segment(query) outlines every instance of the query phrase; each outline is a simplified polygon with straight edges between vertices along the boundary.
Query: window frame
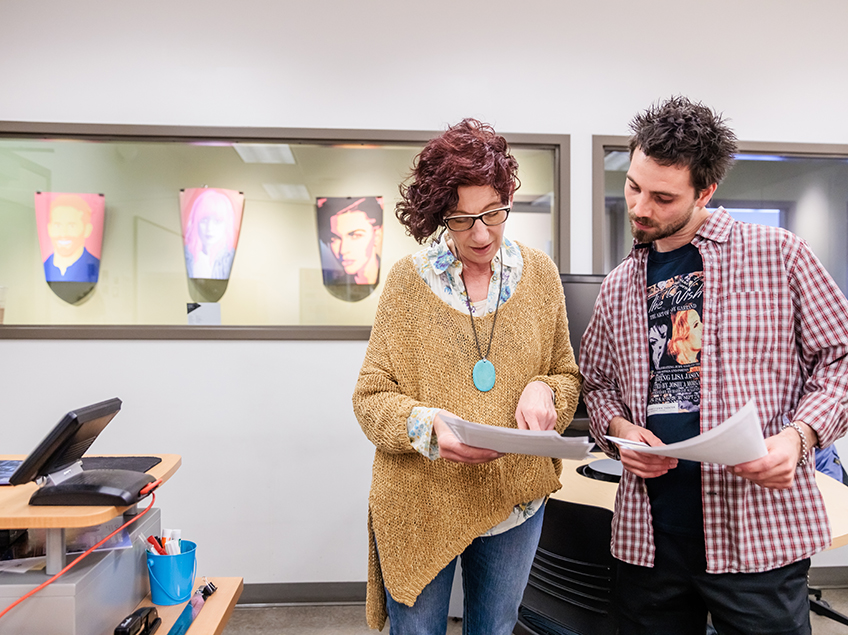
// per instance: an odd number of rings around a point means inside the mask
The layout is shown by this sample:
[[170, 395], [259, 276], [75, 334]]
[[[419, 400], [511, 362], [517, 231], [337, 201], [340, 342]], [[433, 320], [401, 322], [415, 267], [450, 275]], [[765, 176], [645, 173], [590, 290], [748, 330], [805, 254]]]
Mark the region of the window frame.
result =
[[[115, 141], [190, 143], [200, 141], [220, 141], [230, 143], [346, 144], [422, 145], [443, 131], [249, 127], [95, 124], [0, 121], [0, 137], [5, 139]], [[1, 325], [0, 339], [195, 340], [367, 340], [370, 336], [371, 326], [331, 325], [204, 326], [174, 325]], [[553, 150], [554, 156], [554, 197], [551, 240], [554, 259], [561, 273], [570, 273], [570, 134], [500, 133], [513, 145]]]

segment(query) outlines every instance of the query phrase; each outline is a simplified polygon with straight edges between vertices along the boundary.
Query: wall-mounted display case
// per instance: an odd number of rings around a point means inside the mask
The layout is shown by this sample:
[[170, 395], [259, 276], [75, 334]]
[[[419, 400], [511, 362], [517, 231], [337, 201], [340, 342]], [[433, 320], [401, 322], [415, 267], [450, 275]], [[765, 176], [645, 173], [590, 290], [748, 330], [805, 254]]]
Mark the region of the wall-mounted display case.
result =
[[[261, 129], [51, 124], [0, 122], [0, 287], [8, 288], [2, 338], [138, 338], [356, 339], [367, 338], [385, 275], [398, 259], [420, 248], [393, 216], [399, 185], [408, 175], [415, 156], [438, 131]], [[569, 138], [561, 135], [505, 134], [519, 163], [520, 185], [507, 226], [507, 236], [547, 252], [565, 273], [568, 266]], [[99, 276], [94, 288], [80, 299], [61, 297], [46, 284], [33, 201], [35, 192], [92, 192], [104, 195], [106, 205]], [[362, 196], [380, 198], [385, 211], [381, 233], [380, 280], [369, 294], [333, 294], [325, 284], [316, 207], [318, 200]], [[231, 260], [228, 278], [189, 276], [179, 193], [205, 187], [243, 194], [244, 200], [237, 248]], [[221, 326], [188, 326], [188, 303], [219, 302]]]

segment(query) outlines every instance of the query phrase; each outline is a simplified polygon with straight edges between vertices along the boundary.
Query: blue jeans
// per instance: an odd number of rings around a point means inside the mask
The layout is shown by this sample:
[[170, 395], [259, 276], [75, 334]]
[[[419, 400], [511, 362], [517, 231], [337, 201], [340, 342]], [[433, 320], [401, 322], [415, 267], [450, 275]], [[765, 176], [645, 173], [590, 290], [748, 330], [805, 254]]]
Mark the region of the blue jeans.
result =
[[[540, 536], [544, 513], [543, 507], [532, 517], [517, 527], [496, 536], [477, 537], [461, 555], [464, 598], [463, 635], [511, 635], [517, 621], [518, 611]], [[449, 604], [456, 560], [453, 560], [424, 588], [412, 607], [397, 602], [386, 592], [391, 635], [442, 635], [446, 633]]]

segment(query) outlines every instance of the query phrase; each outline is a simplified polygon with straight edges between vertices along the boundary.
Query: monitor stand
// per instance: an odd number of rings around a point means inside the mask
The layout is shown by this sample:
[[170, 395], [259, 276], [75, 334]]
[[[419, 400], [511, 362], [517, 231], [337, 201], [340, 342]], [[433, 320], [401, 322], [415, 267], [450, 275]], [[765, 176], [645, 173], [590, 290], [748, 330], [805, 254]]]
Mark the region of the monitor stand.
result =
[[134, 505], [140, 498], [140, 492], [144, 486], [156, 480], [146, 473], [117, 469], [105, 469], [83, 470], [81, 461], [77, 462], [47, 477], [45, 483], [30, 498], [29, 505], [54, 506], [113, 506], [120, 507]]

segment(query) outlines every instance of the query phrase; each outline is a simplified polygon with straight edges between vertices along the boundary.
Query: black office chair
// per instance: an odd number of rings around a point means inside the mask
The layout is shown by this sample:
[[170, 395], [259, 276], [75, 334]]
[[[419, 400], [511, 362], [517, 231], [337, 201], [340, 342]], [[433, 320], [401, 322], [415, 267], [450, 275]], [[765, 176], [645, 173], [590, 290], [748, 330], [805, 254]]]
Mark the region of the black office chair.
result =
[[612, 612], [611, 597], [613, 578], [613, 559], [610, 553], [610, 544], [612, 512], [606, 509], [551, 499], [547, 503], [540, 541], [519, 612], [519, 618], [513, 635], [615, 635], [618, 629]]

